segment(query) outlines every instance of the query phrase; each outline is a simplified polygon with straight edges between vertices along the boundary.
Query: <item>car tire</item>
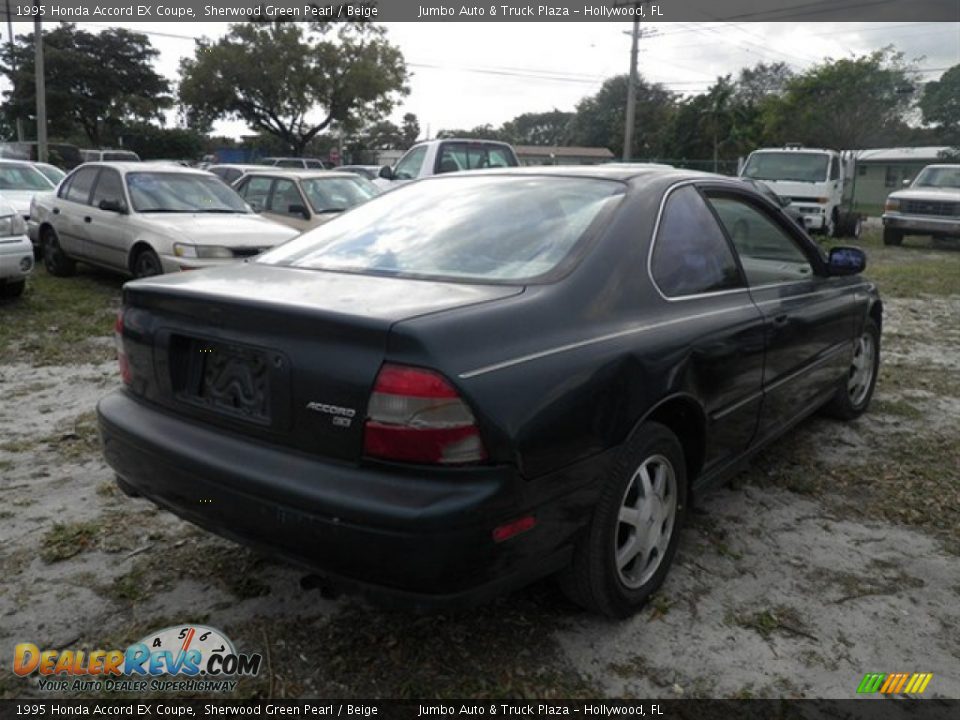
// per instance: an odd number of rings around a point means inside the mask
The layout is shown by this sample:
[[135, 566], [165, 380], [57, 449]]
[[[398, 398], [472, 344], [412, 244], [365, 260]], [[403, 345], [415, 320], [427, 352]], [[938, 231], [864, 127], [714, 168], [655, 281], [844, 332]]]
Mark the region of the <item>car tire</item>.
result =
[[902, 231], [896, 230], [891, 228], [885, 227], [883, 231], [883, 243], [887, 246], [901, 246], [903, 239], [903, 235]]
[[136, 279], [155, 276], [163, 273], [163, 268], [158, 255], [152, 249], [144, 248], [137, 252], [132, 263], [132, 274]]
[[571, 565], [560, 574], [561, 587], [570, 599], [584, 608], [615, 618], [627, 617], [639, 609], [662, 584], [675, 554], [686, 510], [687, 480], [683, 449], [676, 435], [660, 423], [648, 422], [639, 427], [621, 449], [613, 471], [603, 487], [590, 524], [576, 546]]
[[73, 275], [76, 271], [76, 262], [64, 253], [60, 245], [56, 231], [51, 228], [46, 228], [42, 235], [43, 261], [48, 274], [58, 277], [65, 277]]
[[19, 281], [11, 282], [0, 285], [0, 297], [9, 298], [15, 298], [21, 296], [23, 293], [25, 288], [26, 282], [24, 279]]
[[826, 412], [831, 416], [844, 421], [855, 419], [865, 412], [872, 398], [878, 376], [880, 356], [880, 330], [874, 319], [868, 318], [865, 322], [861, 335], [855, 342], [851, 363], [844, 382], [826, 408]]

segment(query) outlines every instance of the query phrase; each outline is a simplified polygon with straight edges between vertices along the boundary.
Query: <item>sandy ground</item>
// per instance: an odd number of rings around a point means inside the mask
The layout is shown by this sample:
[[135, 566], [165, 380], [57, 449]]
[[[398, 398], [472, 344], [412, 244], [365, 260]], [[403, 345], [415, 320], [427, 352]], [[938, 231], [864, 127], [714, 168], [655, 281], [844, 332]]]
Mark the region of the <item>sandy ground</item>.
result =
[[[885, 506], [882, 478], [898, 469], [911, 438], [955, 438], [960, 426], [960, 295], [887, 301], [883, 377], [871, 412], [849, 426], [815, 417], [758, 459], [732, 486], [706, 497], [684, 533], [676, 564], [660, 594], [636, 617], [619, 623], [592, 617], [568, 605], [548, 581], [468, 615], [417, 617], [380, 610], [353, 598], [327, 599], [299, 588], [301, 573], [206, 533], [115, 491], [111, 473], [99, 457], [92, 413], [96, 400], [118, 384], [115, 363], [35, 368], [19, 363], [0, 368], [0, 698], [41, 694], [34, 685], [9, 672], [12, 645], [26, 640], [48, 648], [121, 646], [166, 625], [193, 621], [224, 629], [242, 651], [268, 653], [270, 670], [237, 690], [243, 696], [334, 696], [595, 695], [653, 697], [851, 697], [865, 672], [934, 672], [927, 696], [960, 697], [960, 563], [951, 539], [956, 521], [904, 515], [894, 495]], [[955, 443], [933, 463], [936, 487], [960, 487]]]

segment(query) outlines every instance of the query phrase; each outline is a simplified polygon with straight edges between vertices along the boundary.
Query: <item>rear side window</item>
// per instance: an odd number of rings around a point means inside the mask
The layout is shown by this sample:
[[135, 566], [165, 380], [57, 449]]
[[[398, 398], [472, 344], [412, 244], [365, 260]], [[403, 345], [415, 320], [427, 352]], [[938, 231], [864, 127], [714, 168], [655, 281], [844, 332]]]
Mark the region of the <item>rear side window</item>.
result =
[[80, 169], [73, 178], [66, 191], [65, 199], [74, 202], [88, 204], [91, 189], [99, 169], [98, 167]]
[[508, 167], [517, 165], [510, 150], [504, 146], [479, 143], [444, 143], [441, 148], [437, 169], [437, 174], [465, 170]]
[[303, 210], [292, 210], [291, 208], [296, 207], [303, 208], [303, 200], [293, 181], [286, 179], [277, 179], [274, 186], [273, 191], [266, 209], [276, 214], [296, 216], [301, 214]]
[[680, 297], [739, 288], [744, 286], [735, 258], [721, 229], [699, 194], [691, 185], [677, 189], [670, 194], [661, 217], [651, 260], [651, 274], [662, 293], [669, 297]]
[[521, 282], [547, 275], [567, 259], [592, 224], [623, 195], [625, 185], [619, 182], [582, 178], [467, 175], [435, 178], [379, 195], [260, 258], [264, 263], [320, 270], [451, 280]]
[[270, 189], [273, 182], [273, 178], [260, 176], [253, 176], [248, 178], [238, 190], [239, 194], [258, 212], [263, 211], [266, 207]]

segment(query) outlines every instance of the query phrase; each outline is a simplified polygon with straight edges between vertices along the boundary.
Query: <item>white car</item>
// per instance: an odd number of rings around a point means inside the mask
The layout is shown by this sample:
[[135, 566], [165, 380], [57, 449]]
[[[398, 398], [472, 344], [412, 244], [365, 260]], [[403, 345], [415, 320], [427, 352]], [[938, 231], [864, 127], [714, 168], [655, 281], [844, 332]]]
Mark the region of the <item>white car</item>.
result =
[[21, 214], [7, 201], [0, 199], [0, 297], [17, 297], [23, 293], [27, 277], [33, 268], [34, 260], [32, 244], [26, 235], [26, 226]]
[[[25, 220], [29, 219], [31, 202], [36, 194], [50, 192], [56, 187], [56, 183], [47, 178], [32, 162], [6, 159], [0, 159], [0, 194]], [[33, 236], [30, 238], [36, 242]]]
[[72, 275], [77, 260], [136, 277], [142, 277], [238, 261], [258, 254], [298, 235], [298, 231], [258, 216], [236, 192], [210, 173], [190, 168], [149, 166], [142, 163], [85, 163], [63, 179], [56, 192], [35, 197], [30, 213], [42, 246], [45, 267], [54, 276]]

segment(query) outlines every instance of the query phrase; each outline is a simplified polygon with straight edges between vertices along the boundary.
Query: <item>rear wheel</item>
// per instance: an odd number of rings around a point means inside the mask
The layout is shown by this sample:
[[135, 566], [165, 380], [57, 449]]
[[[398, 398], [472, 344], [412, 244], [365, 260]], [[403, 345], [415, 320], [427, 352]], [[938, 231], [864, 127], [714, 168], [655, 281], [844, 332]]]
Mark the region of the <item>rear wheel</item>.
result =
[[572, 564], [561, 576], [561, 584], [566, 594], [576, 603], [588, 609], [613, 617], [626, 617], [640, 608], [662, 583], [673, 560], [686, 511], [687, 481], [683, 450], [677, 437], [663, 425], [650, 422], [641, 426], [622, 449], [614, 471], [603, 489], [590, 525], [576, 547]]
[[162, 274], [163, 272], [161, 261], [155, 252], [151, 249], [147, 248], [143, 248], [137, 254], [134, 259], [132, 267], [132, 271], [135, 278], [144, 278]]
[[884, 245], [891, 246], [899, 246], [902, 244], [903, 236], [903, 232], [889, 227], [884, 227], [883, 234], [883, 239]]
[[9, 298], [13, 298], [21, 296], [25, 290], [26, 281], [24, 280], [19, 281], [7, 283], [0, 285], [0, 297]]
[[844, 383], [826, 409], [829, 414], [841, 420], [852, 420], [865, 412], [873, 395], [879, 368], [880, 344], [880, 330], [873, 318], [867, 318], [862, 333], [855, 343], [850, 366]]
[[42, 235], [43, 259], [45, 268], [49, 274], [59, 277], [66, 277], [74, 274], [76, 270], [76, 262], [65, 254], [61, 248], [57, 234], [53, 229], [48, 227], [44, 231]]

